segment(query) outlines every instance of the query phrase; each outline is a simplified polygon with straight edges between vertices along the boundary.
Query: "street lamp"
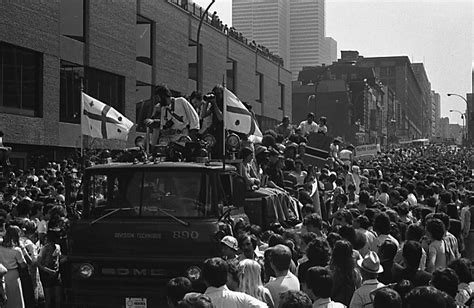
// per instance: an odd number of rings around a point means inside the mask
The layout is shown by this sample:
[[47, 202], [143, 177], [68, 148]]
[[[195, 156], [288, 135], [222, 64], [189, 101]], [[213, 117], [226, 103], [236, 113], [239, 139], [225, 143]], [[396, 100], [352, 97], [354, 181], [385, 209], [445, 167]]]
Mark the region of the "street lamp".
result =
[[449, 112], [455, 112], [460, 114], [461, 116], [461, 118], [463, 122], [463, 132], [462, 136], [463, 140], [463, 144], [465, 144], [466, 140], [465, 127], [466, 129], [465, 124], [465, 119], [466, 113], [462, 113], [461, 111], [457, 110], [449, 110]]
[[[470, 110], [469, 109], [468, 103], [467, 99], [463, 96], [455, 93], [447, 93], [448, 98], [449, 97], [452, 96], [456, 96], [462, 99], [466, 104], [466, 111]], [[463, 114], [465, 115], [464, 118], [466, 118], [466, 123], [468, 123], [467, 114], [468, 113]], [[467, 130], [468, 133], [464, 135], [466, 135], [469, 135], [469, 133]], [[467, 136], [465, 140], [467, 141]]]
[[201, 67], [200, 43], [200, 37], [202, 24], [211, 6], [214, 4], [215, 0], [212, 0], [210, 4], [209, 4], [204, 12], [201, 16], [200, 21], [198, 26], [196, 44], [197, 45], [196, 50], [196, 74], [197, 72], [196, 81], [196, 90], [199, 91], [201, 90], [201, 80], [200, 76], [201, 72], [200, 65]]

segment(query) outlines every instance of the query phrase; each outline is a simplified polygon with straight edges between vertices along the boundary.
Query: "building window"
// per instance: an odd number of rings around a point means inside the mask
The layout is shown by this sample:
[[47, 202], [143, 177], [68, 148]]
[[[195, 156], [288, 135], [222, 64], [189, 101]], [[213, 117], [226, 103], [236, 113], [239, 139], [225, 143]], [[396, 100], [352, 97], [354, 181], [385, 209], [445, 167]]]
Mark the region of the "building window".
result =
[[262, 73], [258, 72], [256, 72], [256, 84], [258, 84], [258, 97], [256, 100], [257, 102], [262, 103], [263, 103], [264, 99], [264, 76]]
[[123, 114], [125, 105], [124, 101], [125, 97], [125, 82], [123, 76], [92, 68], [86, 67], [85, 70], [85, 90], [87, 94], [114, 108]]
[[79, 41], [84, 42], [84, 0], [61, 0], [60, 5], [60, 34]]
[[137, 100], [136, 107], [136, 122], [137, 126], [136, 131], [139, 132], [146, 132], [146, 128], [144, 125], [143, 121], [148, 118], [153, 114], [153, 110], [154, 106], [151, 99], [152, 93], [152, 85], [138, 81], [136, 83], [136, 96]]
[[137, 14], [136, 37], [136, 45], [137, 51], [136, 60], [143, 63], [147, 64], [152, 65], [153, 61], [152, 56], [152, 21], [149, 20]]
[[395, 67], [393, 66], [391, 66], [387, 68], [387, 75], [391, 77], [395, 76]]
[[197, 79], [198, 81], [197, 72], [197, 52], [196, 48], [197, 46], [197, 42], [192, 40], [189, 40], [188, 47], [188, 88], [193, 90], [197, 89]]
[[226, 67], [226, 88], [235, 94], [236, 94], [236, 70], [237, 62], [233, 60], [228, 58], [227, 60]]
[[280, 95], [280, 108], [281, 110], [285, 110], [285, 85], [281, 83], [279, 83]]
[[84, 68], [76, 64], [64, 61], [61, 61], [60, 68], [60, 121], [70, 123], [80, 123], [81, 111], [81, 97], [80, 93], [81, 89], [81, 80], [84, 75]]
[[83, 82], [84, 92], [91, 96], [123, 113], [124, 111], [124, 77], [97, 69], [82, 66], [64, 61], [61, 61], [60, 76], [61, 76], [60, 85], [60, 121], [70, 123], [80, 123], [81, 97], [81, 78], [84, 76]]
[[42, 96], [41, 93], [41, 70], [42, 57], [41, 53], [36, 52], [23, 48], [0, 42], [0, 112], [19, 114], [30, 116], [40, 116]]

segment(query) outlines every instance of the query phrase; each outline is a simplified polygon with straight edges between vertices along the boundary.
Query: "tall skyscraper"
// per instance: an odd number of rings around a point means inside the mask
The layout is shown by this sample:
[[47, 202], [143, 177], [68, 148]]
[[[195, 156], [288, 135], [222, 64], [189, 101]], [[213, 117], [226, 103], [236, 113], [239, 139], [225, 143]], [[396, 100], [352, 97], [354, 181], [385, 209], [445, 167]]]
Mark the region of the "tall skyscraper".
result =
[[314, 66], [332, 63], [332, 59], [337, 59], [337, 47], [335, 39], [325, 37], [325, 0], [233, 0], [232, 7], [233, 26], [247, 37], [268, 48], [272, 52], [283, 58], [285, 68], [291, 70], [293, 79], [297, 79], [299, 71], [306, 66]]
[[248, 39], [266, 47], [272, 52], [280, 56], [284, 61], [284, 67], [290, 68], [290, 25], [289, 0], [232, 0], [232, 16], [233, 26], [238, 31], [243, 33]]
[[305, 66], [315, 66], [320, 65], [324, 62], [323, 58], [326, 53], [325, 30], [325, 0], [290, 0], [290, 64], [289, 68], [292, 73], [294, 81], [297, 77], [299, 72]]

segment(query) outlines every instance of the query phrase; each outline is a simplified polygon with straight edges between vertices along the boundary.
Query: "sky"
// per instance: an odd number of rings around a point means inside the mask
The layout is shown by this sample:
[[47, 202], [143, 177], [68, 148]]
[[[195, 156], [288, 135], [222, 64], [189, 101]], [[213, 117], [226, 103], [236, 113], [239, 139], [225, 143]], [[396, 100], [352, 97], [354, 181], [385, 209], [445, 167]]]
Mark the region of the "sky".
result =
[[[452, 109], [465, 112], [466, 104], [461, 98], [452, 96], [447, 98], [447, 93], [455, 93], [464, 96], [472, 91], [472, 70], [474, 66], [474, 40], [473, 19], [474, 1], [470, 0], [326, 0], [326, 35], [336, 39], [338, 46], [338, 59], [340, 55], [340, 50], [358, 50], [359, 54], [366, 57], [385, 56], [408, 56], [412, 62], [423, 62], [433, 90], [439, 93], [441, 97], [441, 117], [450, 117], [450, 123], [462, 123], [460, 114], [455, 112], [448, 112]], [[210, 11], [216, 11], [223, 22], [232, 25], [232, 0], [216, 0]], [[212, 0], [193, 0], [205, 8]]]

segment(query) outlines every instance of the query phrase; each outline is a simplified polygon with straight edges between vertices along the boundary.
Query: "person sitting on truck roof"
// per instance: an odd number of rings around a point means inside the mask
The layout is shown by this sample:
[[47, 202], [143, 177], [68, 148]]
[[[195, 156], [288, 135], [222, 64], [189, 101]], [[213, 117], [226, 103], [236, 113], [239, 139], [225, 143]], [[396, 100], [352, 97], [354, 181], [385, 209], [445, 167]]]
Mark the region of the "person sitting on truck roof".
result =
[[202, 275], [208, 286], [204, 294], [208, 296], [216, 308], [268, 308], [267, 304], [247, 294], [241, 292], [231, 291], [227, 286], [228, 266], [227, 262], [220, 258], [210, 258], [205, 261], [203, 268]]
[[260, 181], [257, 174], [256, 175], [252, 166], [253, 155], [253, 151], [250, 147], [246, 147], [242, 149], [241, 154], [242, 159], [241, 170], [240, 174], [244, 177], [246, 188], [249, 191], [253, 191], [258, 189], [260, 185]]

